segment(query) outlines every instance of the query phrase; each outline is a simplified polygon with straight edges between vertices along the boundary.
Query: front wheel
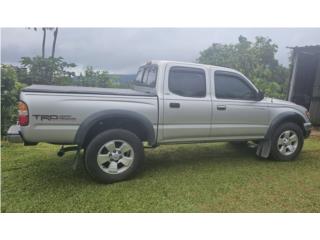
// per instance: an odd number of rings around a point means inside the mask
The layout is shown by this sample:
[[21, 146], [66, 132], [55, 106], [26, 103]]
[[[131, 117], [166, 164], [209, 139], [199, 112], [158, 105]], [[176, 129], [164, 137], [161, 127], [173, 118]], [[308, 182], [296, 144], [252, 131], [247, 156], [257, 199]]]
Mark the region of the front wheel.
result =
[[301, 129], [297, 124], [293, 123], [285, 123], [278, 127], [273, 135], [272, 140], [271, 155], [275, 160], [286, 161], [291, 161], [295, 159], [300, 152], [302, 148], [304, 141], [303, 133]]
[[144, 157], [144, 152], [141, 140], [136, 135], [129, 131], [120, 129], [113, 129], [101, 133], [94, 138], [87, 147], [85, 157], [85, 163], [88, 173], [97, 181], [105, 183], [110, 183], [127, 179], [137, 172], [143, 161]]

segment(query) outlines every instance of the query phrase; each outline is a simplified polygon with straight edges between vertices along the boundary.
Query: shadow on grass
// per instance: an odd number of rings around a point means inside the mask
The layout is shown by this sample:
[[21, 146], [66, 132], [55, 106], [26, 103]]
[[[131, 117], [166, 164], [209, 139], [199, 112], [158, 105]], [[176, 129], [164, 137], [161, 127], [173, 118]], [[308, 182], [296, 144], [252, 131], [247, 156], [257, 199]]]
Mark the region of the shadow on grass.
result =
[[255, 154], [256, 149], [250, 148], [246, 146], [240, 147], [233, 146], [227, 143], [228, 144], [210, 144], [200, 145], [202, 144], [179, 145], [164, 147], [160, 147], [154, 150], [148, 150], [146, 154], [146, 162], [150, 165], [157, 165], [168, 164], [173, 166], [178, 165], [191, 165], [201, 163], [207, 163], [214, 164], [228, 161], [237, 162], [245, 161], [250, 160], [259, 160]]
[[[151, 171], [156, 171], [158, 172], [165, 171], [169, 168], [172, 170], [184, 168], [196, 167], [200, 165], [213, 167], [223, 164], [227, 166], [235, 166], [244, 164], [249, 161], [249, 162], [260, 161], [260, 159], [255, 156], [255, 148], [250, 148], [246, 146], [236, 147], [229, 144], [219, 143], [215, 144], [188, 144], [161, 146], [156, 149], [147, 149], [146, 152], [145, 163], [142, 169], [135, 177], [139, 179], [144, 178]], [[37, 171], [33, 171], [33, 178], [36, 178], [40, 181], [45, 181], [48, 185], [53, 184], [57, 185], [57, 181], [61, 184], [95, 184], [95, 183], [86, 172], [82, 154], [78, 167], [75, 171], [72, 169], [74, 154], [67, 154], [62, 159], [50, 153], [49, 159], [45, 161], [43, 160], [38, 166], [34, 166], [33, 169], [38, 168]]]

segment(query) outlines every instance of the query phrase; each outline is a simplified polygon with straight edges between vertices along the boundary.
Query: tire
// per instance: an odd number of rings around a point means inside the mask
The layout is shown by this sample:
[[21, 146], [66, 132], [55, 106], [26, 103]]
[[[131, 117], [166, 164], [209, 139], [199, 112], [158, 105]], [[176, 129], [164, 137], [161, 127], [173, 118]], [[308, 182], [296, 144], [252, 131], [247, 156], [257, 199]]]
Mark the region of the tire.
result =
[[[274, 160], [283, 161], [291, 161], [295, 160], [297, 156], [300, 152], [303, 146], [304, 140], [303, 131], [297, 124], [289, 122], [291, 123], [285, 123], [280, 125], [275, 131], [272, 137], [271, 156]], [[296, 139], [296, 141], [293, 140]]]
[[90, 176], [95, 180], [102, 183], [111, 183], [127, 179], [133, 176], [138, 170], [142, 164], [144, 159], [144, 149], [141, 140], [136, 135], [129, 131], [121, 129], [113, 129], [101, 133], [93, 138], [86, 149], [85, 160], [85, 167]]

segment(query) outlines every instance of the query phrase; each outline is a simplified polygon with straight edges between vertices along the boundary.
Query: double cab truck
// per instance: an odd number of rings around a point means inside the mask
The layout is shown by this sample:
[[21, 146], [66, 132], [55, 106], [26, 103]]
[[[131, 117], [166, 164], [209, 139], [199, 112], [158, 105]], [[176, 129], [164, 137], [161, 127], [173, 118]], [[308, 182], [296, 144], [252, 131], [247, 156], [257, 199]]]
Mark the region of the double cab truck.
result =
[[150, 61], [139, 68], [132, 89], [97, 88], [87, 87], [32, 85], [23, 89], [20, 95], [19, 110], [19, 124], [11, 127], [8, 132], [8, 140], [15, 141], [22, 139], [25, 145], [32, 145], [42, 142], [64, 145], [72, 145], [61, 149], [60, 153], [72, 149], [79, 151], [83, 149], [86, 170], [95, 180], [106, 183], [124, 180], [135, 174], [144, 161], [144, 147], [156, 147], [161, 144], [196, 143], [222, 141], [237, 143], [253, 141], [257, 144], [256, 154], [260, 157], [291, 161], [295, 159], [303, 146], [304, 138], [309, 137], [311, 126], [307, 110], [303, 107], [290, 102], [265, 97], [246, 76], [235, 70], [217, 66], [171, 61]]

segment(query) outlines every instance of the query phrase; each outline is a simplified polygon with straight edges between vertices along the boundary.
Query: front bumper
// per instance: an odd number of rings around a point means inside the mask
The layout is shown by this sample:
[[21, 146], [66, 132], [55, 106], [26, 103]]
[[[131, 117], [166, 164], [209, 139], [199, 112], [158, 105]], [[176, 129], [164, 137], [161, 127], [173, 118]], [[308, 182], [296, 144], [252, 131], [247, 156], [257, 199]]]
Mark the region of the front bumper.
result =
[[20, 126], [18, 125], [14, 125], [10, 126], [10, 127], [7, 132], [7, 138], [9, 142], [14, 143], [23, 143], [23, 138], [21, 136], [20, 130]]
[[305, 136], [306, 138], [309, 137], [310, 133], [311, 133], [312, 125], [310, 122], [306, 122], [308, 123], [304, 123]]

